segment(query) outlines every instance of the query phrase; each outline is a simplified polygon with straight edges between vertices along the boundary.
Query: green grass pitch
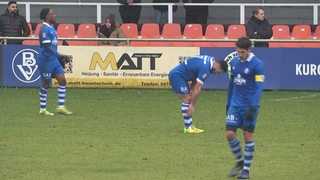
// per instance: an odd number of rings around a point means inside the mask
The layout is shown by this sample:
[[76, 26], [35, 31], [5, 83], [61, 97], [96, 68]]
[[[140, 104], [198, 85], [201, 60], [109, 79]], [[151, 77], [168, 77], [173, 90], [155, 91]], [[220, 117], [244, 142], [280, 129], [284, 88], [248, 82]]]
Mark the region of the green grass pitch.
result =
[[[0, 96], [0, 179], [69, 179], [82, 179], [141, 180], [168, 179], [172, 180], [199, 179], [235, 179], [225, 176], [234, 164], [233, 156], [229, 150], [224, 134], [226, 90], [206, 90], [201, 92], [193, 118], [196, 126], [205, 129], [205, 133], [193, 135], [183, 133], [183, 122], [180, 111], [180, 99], [170, 90], [135, 90], [113, 89], [67, 89], [67, 107], [75, 113], [70, 116], [57, 115], [50, 117], [38, 116], [39, 100], [37, 88], [1, 88]], [[319, 179], [320, 143], [320, 113], [319, 109], [320, 97], [320, 92], [312, 91], [265, 91], [262, 98], [259, 117], [255, 134], [255, 155], [251, 170], [250, 179], [298, 179]], [[53, 111], [57, 104], [57, 88], [50, 88], [48, 99], [48, 110]], [[238, 130], [238, 135], [243, 146], [242, 131]]]

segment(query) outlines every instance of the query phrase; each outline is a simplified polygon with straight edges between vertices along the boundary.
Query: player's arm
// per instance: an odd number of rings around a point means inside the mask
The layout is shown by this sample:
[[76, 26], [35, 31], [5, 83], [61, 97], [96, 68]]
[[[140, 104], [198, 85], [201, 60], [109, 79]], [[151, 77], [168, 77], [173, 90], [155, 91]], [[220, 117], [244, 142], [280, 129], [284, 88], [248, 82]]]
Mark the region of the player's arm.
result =
[[45, 29], [42, 29], [41, 27], [39, 34], [39, 38], [40, 36], [42, 37], [41, 42], [41, 43], [46, 49], [46, 51], [48, 51], [55, 55], [58, 59], [60, 56], [60, 54], [56, 51], [58, 50], [53, 49], [51, 46], [52, 41], [51, 40], [51, 35], [49, 31]]
[[194, 111], [194, 109], [197, 99], [198, 95], [199, 95], [203, 85], [202, 81], [198, 81], [198, 79], [195, 81], [193, 81], [190, 87], [190, 92], [191, 98], [190, 105], [188, 111], [189, 116], [190, 114], [191, 116]]
[[234, 83], [233, 84], [234, 80], [234, 74], [233, 76], [230, 72], [229, 77], [229, 83], [227, 91], [227, 97], [226, 110], [226, 114], [227, 112], [231, 102], [232, 95]]
[[50, 44], [51, 42], [46, 43], [45, 41], [43, 44], [46, 49], [52, 53], [58, 58], [60, 57], [60, 54], [54, 49], [50, 46]]
[[260, 98], [262, 94], [263, 90], [264, 79], [263, 68], [263, 64], [262, 62], [257, 65], [256, 70], [255, 77], [254, 77], [256, 85], [256, 90], [254, 95], [253, 96], [252, 100], [251, 105], [256, 106], [258, 106], [260, 101]]

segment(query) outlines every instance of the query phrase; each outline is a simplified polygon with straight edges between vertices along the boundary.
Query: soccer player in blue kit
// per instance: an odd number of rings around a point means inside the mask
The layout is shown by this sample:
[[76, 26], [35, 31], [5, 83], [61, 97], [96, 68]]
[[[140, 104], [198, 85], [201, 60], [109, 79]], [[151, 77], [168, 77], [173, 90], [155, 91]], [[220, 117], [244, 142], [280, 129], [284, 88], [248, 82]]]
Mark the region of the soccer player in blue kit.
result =
[[46, 109], [47, 95], [50, 82], [53, 77], [57, 80], [59, 85], [58, 88], [58, 106], [55, 111], [62, 114], [69, 115], [73, 113], [65, 108], [66, 84], [66, 80], [64, 74], [64, 70], [57, 58], [64, 55], [59, 54], [57, 50], [58, 43], [56, 30], [53, 25], [56, 21], [55, 15], [52, 9], [47, 8], [43, 8], [40, 13], [40, 17], [43, 21], [43, 25], [39, 32], [40, 52], [38, 56], [38, 60], [39, 68], [41, 79], [41, 86], [39, 91], [40, 99], [40, 110], [39, 115], [46, 115], [50, 116], [55, 114], [50, 112]]
[[[240, 37], [236, 43], [236, 49], [238, 56], [234, 57], [229, 64], [230, 81], [229, 82], [226, 121], [226, 135], [229, 145], [231, 151], [234, 155], [236, 160], [236, 166], [229, 172], [228, 176], [232, 177], [237, 176], [238, 179], [248, 179], [250, 167], [252, 162], [255, 148], [254, 147], [254, 131], [256, 124], [259, 108], [259, 103], [263, 88], [264, 79], [263, 62], [251, 52], [251, 46], [252, 44], [249, 38], [245, 37]], [[236, 132], [238, 128], [242, 128], [245, 142], [244, 154], [242, 156], [242, 151], [239, 140], [236, 136]]]
[[[216, 61], [213, 57], [205, 55], [201, 55], [199, 56], [193, 56], [187, 59], [174, 68], [169, 72], [169, 80], [174, 92], [177, 93], [182, 101], [181, 110], [185, 125], [184, 132], [185, 133], [195, 134], [204, 132], [204, 130], [197, 128], [193, 125], [192, 115], [194, 111], [197, 98], [205, 81], [210, 73], [216, 74], [220, 74], [226, 72], [228, 68], [228, 65], [226, 61], [220, 60]], [[190, 88], [188, 84], [191, 81]]]

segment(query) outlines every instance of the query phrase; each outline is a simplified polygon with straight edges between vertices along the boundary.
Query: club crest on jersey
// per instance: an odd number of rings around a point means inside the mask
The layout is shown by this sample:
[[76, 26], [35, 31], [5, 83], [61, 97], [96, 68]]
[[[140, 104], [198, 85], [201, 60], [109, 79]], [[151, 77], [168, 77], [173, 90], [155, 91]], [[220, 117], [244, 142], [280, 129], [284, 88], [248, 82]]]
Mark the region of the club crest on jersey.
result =
[[244, 71], [245, 74], [249, 74], [250, 71], [249, 68], [245, 68]]
[[246, 80], [240, 75], [242, 74], [237, 74], [234, 79], [234, 83], [237, 85], [242, 85], [246, 84]]
[[38, 54], [38, 52], [32, 49], [23, 49], [18, 52], [15, 55], [12, 61], [12, 70], [16, 78], [25, 83], [31, 83], [37, 81], [40, 77], [40, 76], [37, 70], [38, 70], [38, 66], [36, 62], [36, 58]]

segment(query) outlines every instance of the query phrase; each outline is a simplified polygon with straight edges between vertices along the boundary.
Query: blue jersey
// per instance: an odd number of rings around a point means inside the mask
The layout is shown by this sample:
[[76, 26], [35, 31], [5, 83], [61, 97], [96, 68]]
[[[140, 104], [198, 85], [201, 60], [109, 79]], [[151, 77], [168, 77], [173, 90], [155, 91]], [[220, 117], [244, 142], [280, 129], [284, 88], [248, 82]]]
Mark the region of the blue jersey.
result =
[[[57, 33], [54, 27], [44, 22], [39, 32], [39, 37], [40, 47], [39, 60], [42, 61], [56, 61], [59, 55], [57, 51], [58, 42], [57, 37]], [[44, 44], [50, 44], [49, 48], [45, 47]]]
[[[64, 74], [64, 71], [61, 65], [58, 60], [59, 54], [57, 51], [58, 42], [57, 39], [57, 34], [55, 28], [44, 22], [39, 32], [40, 52], [38, 56], [39, 71], [41, 76], [42, 81], [43, 80], [49, 80], [57, 74]], [[49, 47], [46, 47], [45, 44], [49, 44]]]
[[259, 106], [260, 97], [262, 93], [264, 78], [263, 66], [263, 62], [251, 53], [245, 61], [241, 61], [237, 55], [230, 63], [230, 70], [231, 76], [229, 84], [228, 93], [228, 100], [227, 105], [234, 106]]
[[199, 83], [203, 84], [210, 73], [211, 68], [212, 70], [213, 62], [214, 58], [209, 56], [203, 55], [201, 56], [193, 56], [184, 61], [177, 66], [173, 69], [171, 70], [169, 74], [176, 74], [178, 75], [185, 80], [185, 82], [197, 80]]

